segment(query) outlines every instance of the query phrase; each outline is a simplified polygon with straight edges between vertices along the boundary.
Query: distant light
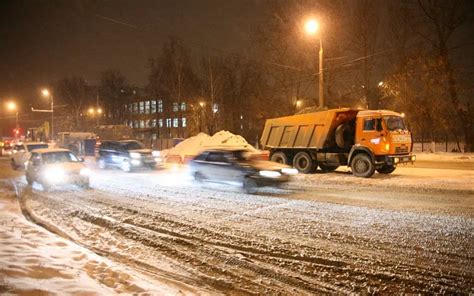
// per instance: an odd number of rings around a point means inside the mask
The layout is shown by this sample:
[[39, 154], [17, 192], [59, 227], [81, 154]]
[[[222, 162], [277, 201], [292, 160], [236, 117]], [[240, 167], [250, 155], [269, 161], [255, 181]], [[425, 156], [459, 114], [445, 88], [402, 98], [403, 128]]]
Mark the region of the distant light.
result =
[[100, 108], [98, 108], [97, 112], [98, 114], [102, 114], [103, 110]]
[[50, 96], [50, 93], [48, 89], [43, 89], [42, 91], [42, 95], [46, 97]]
[[202, 101], [198, 103], [200, 104], [199, 105], [202, 107], [204, 107], [205, 103]]
[[8, 102], [7, 105], [7, 109], [11, 111], [13, 111], [17, 109], [17, 106], [15, 102]]
[[382, 87], [384, 84], [383, 80], [382, 82], [381, 80], [378, 84], [379, 87]]
[[405, 116], [405, 113], [402, 112], [401, 115], [402, 118], [405, 118], [406, 114]]
[[94, 114], [95, 112], [94, 108], [89, 108], [88, 113], [90, 114]]
[[306, 22], [305, 27], [306, 32], [311, 35], [315, 34], [318, 30], [319, 28], [319, 24], [316, 20], [312, 19], [311, 19]]
[[301, 106], [302, 102], [299, 100], [296, 101], [296, 106], [299, 107]]

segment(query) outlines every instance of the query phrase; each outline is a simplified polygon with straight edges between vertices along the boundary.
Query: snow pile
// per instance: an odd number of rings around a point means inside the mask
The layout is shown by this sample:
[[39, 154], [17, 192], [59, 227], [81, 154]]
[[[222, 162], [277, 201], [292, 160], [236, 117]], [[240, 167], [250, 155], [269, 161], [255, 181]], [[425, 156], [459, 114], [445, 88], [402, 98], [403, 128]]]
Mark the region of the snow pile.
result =
[[238, 148], [245, 149], [251, 152], [256, 152], [257, 150], [251, 145], [242, 137], [227, 131], [220, 131], [215, 133], [212, 137], [204, 133], [200, 133], [183, 141], [167, 152], [167, 155], [178, 155], [182, 157], [197, 155], [200, 151], [211, 148]]
[[105, 258], [99, 256], [67, 240], [57, 236], [26, 220], [22, 214], [12, 189], [0, 181], [0, 294], [23, 295], [77, 295], [101, 295], [134, 294], [147, 292], [161, 294], [166, 294], [169, 290], [153, 287], [154, 283], [138, 277], [129, 268], [118, 265]]
[[417, 161], [423, 161], [446, 162], [474, 162], [474, 153], [451, 153], [439, 152], [433, 153], [421, 152], [417, 153], [415, 152], [417, 159]]

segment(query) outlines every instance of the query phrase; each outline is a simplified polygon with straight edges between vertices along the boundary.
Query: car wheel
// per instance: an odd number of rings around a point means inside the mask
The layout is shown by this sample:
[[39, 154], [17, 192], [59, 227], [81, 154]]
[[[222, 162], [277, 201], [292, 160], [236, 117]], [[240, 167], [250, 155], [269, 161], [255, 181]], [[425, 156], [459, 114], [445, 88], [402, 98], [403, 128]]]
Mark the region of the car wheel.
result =
[[18, 167], [15, 162], [14, 159], [11, 159], [10, 163], [11, 167], [13, 170], [17, 170], [18, 168]]
[[48, 192], [52, 191], [51, 190], [51, 186], [50, 185], [46, 183], [42, 183], [43, 191]]
[[99, 169], [106, 169], [106, 164], [104, 159], [100, 158], [98, 161], [98, 165]]
[[258, 188], [257, 184], [255, 180], [249, 177], [246, 177], [244, 180], [243, 187], [245, 191], [249, 194], [254, 194], [257, 192], [257, 188]]
[[28, 174], [26, 174], [26, 178], [27, 184], [31, 186], [32, 184], [33, 186], [33, 181], [34, 183], [33, 179], [30, 178]]
[[194, 175], [194, 180], [197, 182], [202, 183], [204, 180], [205, 179], [203, 175], [201, 175], [203, 174], [199, 172], [195, 172]]
[[392, 165], [385, 165], [381, 167], [382, 168], [377, 169], [377, 173], [378, 172], [381, 174], [389, 174], [393, 172], [396, 168], [396, 166]]
[[90, 189], [91, 187], [90, 188], [90, 183], [89, 179], [84, 179], [86, 180], [83, 180], [80, 186], [85, 189]]
[[289, 164], [289, 160], [286, 154], [282, 152], [277, 152], [273, 154], [272, 155], [270, 159], [271, 161], [283, 164]]
[[352, 172], [355, 176], [360, 177], [368, 178], [372, 176], [374, 174], [375, 168], [374, 164], [371, 159], [370, 156], [365, 153], [360, 153], [355, 156], [352, 160], [351, 165]]
[[311, 156], [306, 152], [300, 152], [295, 155], [293, 162], [293, 166], [300, 172], [305, 174], [314, 172], [317, 167], [317, 163], [316, 162], [312, 160]]
[[323, 172], [332, 172], [336, 170], [339, 166], [335, 165], [333, 165], [319, 164], [319, 166]]
[[130, 162], [126, 161], [123, 161], [120, 166], [121, 170], [125, 172], [131, 172], [131, 166]]

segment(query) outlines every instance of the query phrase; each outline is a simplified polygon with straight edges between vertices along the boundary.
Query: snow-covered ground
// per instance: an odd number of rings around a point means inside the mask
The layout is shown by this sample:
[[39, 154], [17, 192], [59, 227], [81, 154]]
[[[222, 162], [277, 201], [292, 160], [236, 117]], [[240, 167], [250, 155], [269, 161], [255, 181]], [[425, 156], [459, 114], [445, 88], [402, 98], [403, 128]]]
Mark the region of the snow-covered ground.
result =
[[245, 194], [240, 188], [209, 184], [198, 186], [189, 178], [184, 167], [158, 171], [146, 171], [129, 174], [116, 170], [99, 171], [92, 166], [92, 190], [83, 191], [77, 188], [58, 188], [50, 193], [43, 192], [41, 186], [27, 187], [23, 177], [9, 176], [17, 182], [23, 206], [36, 218], [47, 223], [48, 228], [93, 251], [118, 268], [126, 267], [127, 273], [157, 287], [165, 286], [178, 287], [190, 293], [268, 294], [375, 293], [432, 293], [465, 294], [474, 293], [473, 245], [474, 237], [474, 170], [423, 169], [410, 166], [400, 167], [390, 176], [376, 174], [372, 179], [355, 178], [343, 168], [328, 174], [300, 175], [284, 189], [264, 189], [256, 195]]
[[41, 227], [26, 220], [21, 211], [12, 186], [5, 182], [1, 182], [0, 189], [0, 295], [101, 295], [124, 294], [138, 294], [146, 292], [156, 294], [178, 294], [180, 288], [164, 281], [160, 283], [155, 280], [151, 281], [141, 274], [121, 264], [113, 262], [86, 249], [70, 241], [53, 234]]

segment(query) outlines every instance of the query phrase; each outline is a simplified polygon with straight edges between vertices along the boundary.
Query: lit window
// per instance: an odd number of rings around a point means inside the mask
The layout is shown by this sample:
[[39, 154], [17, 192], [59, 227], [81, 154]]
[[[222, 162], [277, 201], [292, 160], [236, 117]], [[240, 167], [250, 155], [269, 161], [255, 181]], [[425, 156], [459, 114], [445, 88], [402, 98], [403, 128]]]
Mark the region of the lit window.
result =
[[186, 103], [184, 102], [183, 101], [180, 105], [180, 110], [182, 111], [186, 111]]
[[162, 113], [163, 111], [163, 102], [162, 100], [158, 100], [158, 108], [157, 108], [159, 113]]
[[156, 106], [157, 108], [156, 104], [156, 100], [152, 100], [151, 103], [151, 112], [152, 114], [156, 113]]
[[146, 114], [150, 114], [150, 101], [146, 101], [145, 104], [145, 112]]
[[179, 125], [179, 119], [178, 118], [174, 118], [173, 121], [173, 127], [178, 127]]
[[178, 103], [174, 102], [173, 105], [173, 112], [177, 112], [179, 109]]
[[140, 121], [136, 120], [134, 122], [134, 128], [138, 128], [139, 126], [139, 122]]
[[182, 123], [182, 127], [186, 127], [186, 118], [184, 117], [182, 118], [181, 119]]
[[156, 127], [157, 123], [157, 120], [155, 119], [151, 120], [150, 121], [150, 126], [152, 127]]
[[144, 114], [145, 108], [145, 101], [144, 103], [143, 101], [139, 103], [139, 112], [140, 114]]
[[217, 113], [219, 110], [219, 105], [216, 103], [213, 104], [213, 110], [212, 108], [213, 112], [213, 113]]
[[154, 133], [152, 135], [152, 140], [156, 140], [157, 139], [157, 135], [158, 134]]
[[163, 119], [159, 119], [158, 122], [160, 128], [163, 127]]
[[171, 127], [171, 118], [167, 118], [166, 121], [166, 127]]
[[138, 107], [139, 109], [138, 103], [134, 102], [136, 103], [133, 103], [133, 112], [134, 114], [138, 114]]
[[145, 121], [144, 120], [140, 120], [140, 126], [138, 127], [142, 128], [145, 128]]

